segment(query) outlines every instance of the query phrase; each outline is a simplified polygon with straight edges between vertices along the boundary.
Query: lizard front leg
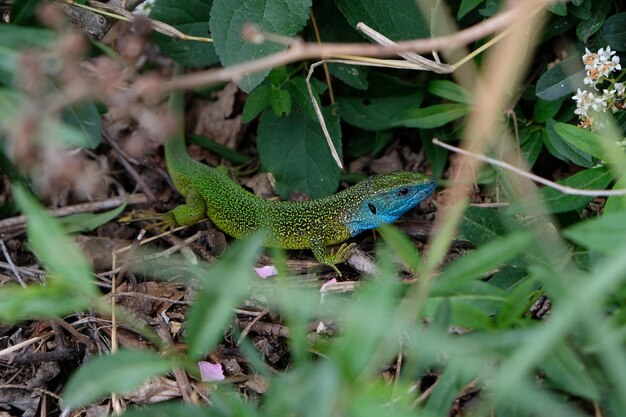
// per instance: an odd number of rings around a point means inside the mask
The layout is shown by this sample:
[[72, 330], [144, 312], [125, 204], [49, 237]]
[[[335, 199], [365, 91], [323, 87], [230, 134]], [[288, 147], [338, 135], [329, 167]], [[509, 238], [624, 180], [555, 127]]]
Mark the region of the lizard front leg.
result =
[[176, 227], [196, 224], [206, 218], [206, 204], [202, 196], [197, 192], [195, 188], [190, 188], [185, 196], [186, 200], [185, 204], [180, 205], [168, 212], [164, 214], [162, 222], [165, 227]]
[[344, 243], [336, 250], [328, 250], [322, 239], [318, 238], [311, 238], [311, 248], [315, 257], [320, 263], [331, 267], [336, 271], [339, 276], [341, 276], [341, 272], [337, 269], [336, 264], [343, 263], [349, 258], [356, 247], [355, 243], [348, 244]]

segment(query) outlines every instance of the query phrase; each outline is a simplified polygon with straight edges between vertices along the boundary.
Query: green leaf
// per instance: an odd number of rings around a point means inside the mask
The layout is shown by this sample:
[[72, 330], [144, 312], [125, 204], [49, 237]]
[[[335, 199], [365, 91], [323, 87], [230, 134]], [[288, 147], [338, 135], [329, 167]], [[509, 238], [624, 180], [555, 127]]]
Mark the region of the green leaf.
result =
[[432, 94], [451, 101], [464, 104], [471, 105], [473, 101], [471, 92], [459, 85], [449, 80], [433, 80], [428, 85], [427, 90]]
[[[539, 191], [543, 204], [528, 202], [517, 202], [511, 205], [507, 211], [509, 214], [528, 213], [536, 214], [543, 213], [561, 213], [580, 209], [586, 206], [594, 198], [589, 196], [582, 196], [565, 194], [553, 188], [547, 187], [543, 187]], [[559, 184], [580, 189], [603, 189], [611, 182], [614, 177], [611, 172], [604, 167], [597, 167], [581, 171], [563, 180], [556, 181]]]
[[257, 116], [269, 105], [272, 92], [272, 88], [270, 84], [265, 83], [258, 86], [250, 92], [244, 106], [242, 114], [242, 121], [245, 123], [252, 121]]
[[362, 22], [394, 41], [405, 40], [420, 38], [426, 38], [430, 36], [430, 31], [427, 22], [414, 0], [395, 0], [391, 2], [375, 0], [336, 0], [337, 5], [352, 27], [356, 28], [357, 23]]
[[538, 99], [535, 104], [533, 112], [533, 118], [536, 123], [544, 123], [553, 118], [557, 113], [561, 107], [564, 99], [549, 101]]
[[46, 286], [29, 285], [26, 289], [15, 285], [4, 285], [0, 294], [0, 323], [16, 323], [20, 321], [47, 318], [57, 318], [86, 309], [90, 306], [85, 299], [72, 294], [72, 288], [68, 287], [66, 283], [56, 277], [48, 277]]
[[186, 135], [186, 142], [189, 144], [195, 144], [220, 156], [237, 165], [241, 165], [247, 163], [251, 158], [244, 154], [238, 152], [224, 145], [218, 143], [203, 135]]
[[[242, 301], [248, 290], [248, 286], [252, 276], [252, 269], [258, 257], [264, 237], [259, 233], [247, 239], [235, 242], [224, 256], [217, 262], [210, 266], [208, 270], [196, 270], [196, 274], [200, 279], [201, 287], [196, 301], [189, 311], [187, 337], [189, 354], [194, 358], [198, 358], [211, 350], [222, 335], [225, 327], [232, 318], [232, 310]], [[223, 285], [226, 279], [229, 285]]]
[[338, 78], [349, 86], [359, 90], [364, 90], [368, 89], [367, 68], [353, 65], [330, 63], [328, 66], [330, 74]]
[[116, 353], [99, 356], [87, 362], [72, 375], [65, 386], [62, 398], [65, 407], [74, 408], [89, 404], [112, 393], [122, 393], [132, 390], [151, 378], [164, 374], [172, 369], [172, 364], [166, 359], [157, 353], [146, 350], [121, 350]]
[[561, 3], [550, 3], [546, 8], [552, 13], [558, 16], [566, 16], [567, 14], [567, 8], [565, 4]]
[[413, 244], [406, 235], [405, 235], [394, 226], [385, 224], [378, 228], [379, 231], [396, 256], [414, 271], [418, 271], [421, 264], [421, 257]]
[[419, 92], [403, 96], [393, 96], [382, 98], [338, 97], [337, 100], [342, 119], [348, 123], [365, 130], [377, 131], [390, 129], [395, 127], [394, 118], [397, 114], [403, 111], [407, 108], [419, 107], [423, 99], [423, 92]]
[[[596, 161], [594, 161], [591, 155], [573, 144], [572, 140], [568, 140], [570, 135], [564, 136], [557, 131], [557, 125], [560, 124], [551, 119], [546, 123], [545, 135], [541, 137], [546, 141], [545, 143], [549, 151], [555, 156], [566, 161], [570, 161], [580, 166], [590, 168], [596, 165]], [[571, 126], [575, 129], [579, 129], [576, 126]], [[561, 129], [562, 133], [565, 130]]]
[[433, 293], [437, 293], [437, 291], [448, 291], [469, 281], [479, 279], [496, 268], [513, 259], [520, 253], [528, 247], [534, 238], [533, 234], [527, 231], [519, 231], [490, 241], [471, 253], [460, 258], [447, 267], [434, 282]]
[[[606, 160], [604, 146], [611, 146], [604, 138], [596, 133], [590, 131], [570, 124], [562, 123], [556, 123], [554, 126], [554, 130], [566, 141], [583, 152], [601, 160]], [[613, 152], [621, 152], [621, 149], [614, 145], [614, 148], [609, 151]]]
[[[608, 197], [604, 206], [604, 213], [611, 213], [615, 212], [626, 211], [626, 194], [621, 196], [612, 196]], [[624, 189], [626, 188], [626, 177], [622, 177], [616, 181], [612, 188], [613, 190]]]
[[291, 113], [292, 107], [292, 100], [290, 92], [286, 90], [272, 86], [271, 92], [270, 103], [274, 112], [276, 116], [280, 117], [284, 113], [287, 117]]
[[[313, 198], [317, 198], [329, 195], [335, 192], [338, 186], [340, 170], [332, 157], [318, 121], [310, 118], [301, 107], [295, 105], [292, 112], [288, 117], [279, 118], [271, 111], [266, 110], [262, 114], [258, 128], [257, 144], [262, 166], [274, 175], [276, 182], [276, 192], [285, 199], [294, 191], [304, 192]], [[325, 108], [323, 112], [326, 123], [336, 148], [341, 156], [341, 149], [339, 119], [330, 108]]]
[[401, 126], [422, 129], [429, 129], [442, 126], [448, 123], [464, 116], [469, 113], [470, 107], [465, 104], [450, 103], [452, 104], [440, 104], [422, 108], [416, 108], [408, 110], [398, 116], [394, 121], [395, 126]]
[[36, 199], [20, 186], [14, 186], [13, 194], [16, 202], [27, 219], [26, 231], [33, 251], [46, 267], [46, 269], [69, 289], [76, 294], [84, 296], [97, 296], [99, 292], [94, 282], [91, 267], [78, 248], [74, 243], [63, 231], [59, 223], [47, 214]]
[[613, 213], [607, 213], [601, 216], [581, 222], [569, 227], [563, 231], [564, 236], [581, 246], [593, 250], [601, 252], [612, 252], [621, 247], [626, 241], [626, 212], [617, 212]]
[[91, 101], [84, 101], [86, 102], [75, 103], [62, 109], [62, 117], [64, 122], [81, 132], [84, 137], [88, 139], [88, 143], [84, 147], [93, 149], [100, 145], [102, 133], [102, 119], [96, 105]]
[[484, 0], [462, 0], [457, 13], [457, 19], [459, 20], [465, 16], [468, 13], [473, 10], [481, 4]]
[[539, 98], [549, 101], [558, 99], [570, 95], [578, 88], [584, 88], [583, 80], [585, 75], [584, 66], [580, 56], [574, 55], [562, 61], [543, 74], [538, 80], [536, 88], [536, 94]]
[[[150, 18], [170, 24], [183, 33], [191, 36], [210, 37], [209, 28], [210, 12], [213, 6], [213, 0], [186, 0], [182, 2], [175, 0], [156, 0], [150, 12]], [[182, 65], [189, 67], [198, 67], [209, 66], [219, 61], [213, 43], [177, 39], [153, 32], [153, 39], [163, 53]]]
[[626, 51], [626, 13], [619, 13], [607, 18], [602, 27], [602, 34], [608, 45], [610, 45], [612, 49], [620, 51]]
[[541, 367], [546, 374], [548, 381], [560, 389], [579, 397], [594, 401], [598, 401], [600, 397], [598, 390], [592, 379], [586, 370], [582, 361], [573, 349], [562, 343], [541, 363]]
[[[286, 49], [286, 45], [268, 42], [258, 45], [247, 42], [241, 36], [242, 30], [246, 24], [255, 24], [260, 31], [292, 37], [302, 30], [308, 20], [312, 0], [215, 0], [211, 12], [210, 26], [216, 50], [222, 63], [226, 67], [260, 58]], [[243, 77], [238, 83], [242, 90], [249, 92], [263, 81], [270, 70], [263, 70]]]
[[15, 50], [21, 50], [25, 48], [31, 48], [35, 47], [42, 48], [46, 48], [52, 46], [58, 39], [58, 35], [54, 32], [48, 29], [30, 27], [26, 27], [7, 24], [0, 24], [0, 47]]
[[590, 18], [582, 21], [577, 25], [576, 32], [578, 39], [583, 43], [587, 43], [588, 39], [598, 31], [602, 26], [608, 13], [611, 11], [611, 4], [607, 2], [600, 2], [592, 7], [592, 13]]
[[66, 216], [58, 219], [65, 232], [69, 234], [94, 230], [102, 225], [107, 223], [120, 215], [128, 204], [125, 202], [118, 207], [109, 211], [98, 213], [78, 213]]

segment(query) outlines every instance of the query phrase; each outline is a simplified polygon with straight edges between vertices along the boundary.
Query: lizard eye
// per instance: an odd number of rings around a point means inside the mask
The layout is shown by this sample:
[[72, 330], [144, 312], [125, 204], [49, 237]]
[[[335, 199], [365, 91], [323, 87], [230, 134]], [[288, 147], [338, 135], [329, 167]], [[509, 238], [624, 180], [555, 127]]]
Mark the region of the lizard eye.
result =
[[399, 191], [399, 192], [400, 195], [404, 196], [408, 195], [409, 191], [409, 189], [408, 188], [404, 188]]
[[376, 214], [377, 212], [376, 206], [372, 205], [374, 204], [368, 203], [368, 207], [370, 211], [372, 214]]

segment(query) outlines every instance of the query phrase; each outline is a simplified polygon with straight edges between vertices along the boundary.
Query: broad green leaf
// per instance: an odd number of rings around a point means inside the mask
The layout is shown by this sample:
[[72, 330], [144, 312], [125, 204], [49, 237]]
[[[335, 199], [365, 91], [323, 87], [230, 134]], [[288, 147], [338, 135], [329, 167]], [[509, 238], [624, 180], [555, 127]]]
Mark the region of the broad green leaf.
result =
[[448, 291], [456, 287], [469, 281], [479, 279], [496, 268], [513, 259], [525, 249], [528, 247], [534, 238], [533, 234], [527, 231], [519, 231], [493, 240], [485, 244], [469, 254], [458, 259], [446, 268], [435, 280], [433, 286], [433, 291]]
[[422, 129], [429, 129], [442, 126], [466, 115], [470, 111], [470, 107], [465, 104], [452, 103], [448, 104], [440, 104], [427, 107], [410, 109], [399, 115], [395, 118], [394, 123], [397, 126], [401, 126]]
[[368, 86], [367, 73], [367, 69], [356, 65], [338, 64], [331, 64], [328, 65], [330, 74], [336, 77], [348, 85], [359, 90], [367, 90]]
[[248, 286], [252, 276], [252, 269], [258, 257], [263, 241], [263, 235], [257, 234], [245, 240], [235, 242], [224, 256], [206, 270], [195, 271], [201, 285], [196, 301], [189, 311], [187, 337], [189, 354], [194, 358], [198, 358], [210, 351], [223, 335], [224, 328], [232, 318], [232, 311], [242, 300], [248, 290]]
[[[191, 36], [206, 37], [211, 37], [209, 26], [210, 13], [213, 6], [213, 0], [186, 0], [182, 2], [175, 0], [156, 0], [150, 12], [151, 18], [171, 25], [183, 33]], [[186, 67], [201, 67], [211, 65], [219, 61], [213, 44], [205, 42], [180, 40], [154, 32], [153, 39], [163, 53]]]
[[146, 382], [151, 378], [164, 374], [172, 369], [172, 363], [157, 353], [146, 350], [121, 350], [113, 354], [108, 354], [96, 357], [83, 364], [70, 378], [64, 388], [62, 398], [65, 407], [74, 408], [86, 405], [113, 393], [123, 393], [131, 390]]
[[540, 123], [544, 123], [553, 118], [557, 113], [561, 107], [564, 99], [560, 99], [549, 101], [538, 99], [535, 104], [533, 111], [533, 118], [535, 122]]
[[48, 277], [46, 286], [30, 285], [26, 288], [15, 285], [4, 285], [0, 294], [0, 323], [15, 323], [24, 320], [31, 320], [37, 318], [57, 318], [89, 308], [88, 302], [84, 299], [73, 294], [67, 284], [55, 277]]
[[574, 55], [557, 64], [542, 75], [537, 82], [536, 90], [536, 94], [539, 98], [549, 101], [570, 95], [578, 88], [584, 88], [583, 79], [585, 75], [584, 67], [580, 55]]
[[27, 224], [26, 228], [29, 242], [34, 252], [52, 275], [74, 293], [83, 296], [97, 296], [99, 292], [93, 279], [93, 274], [89, 264], [73, 241], [66, 235], [57, 221], [48, 215], [32, 195], [20, 186], [14, 186], [13, 194], [16, 202], [27, 219]]
[[281, 117], [283, 113], [287, 116], [291, 113], [292, 107], [292, 100], [290, 92], [287, 90], [279, 88], [272, 86], [270, 101], [273, 110], [276, 116]]
[[589, 374], [586, 370], [584, 364], [575, 351], [571, 348], [563, 343], [554, 350], [551, 355], [541, 362], [541, 368], [545, 372], [549, 382], [560, 389], [582, 398], [595, 401], [599, 400], [600, 395], [597, 388]]
[[70, 234], [74, 233], [94, 230], [102, 225], [107, 223], [119, 216], [127, 206], [126, 202], [116, 208], [102, 213], [78, 213], [66, 216], [58, 219], [59, 222], [62, 226], [65, 232]]
[[356, 28], [357, 23], [362, 22], [394, 41], [405, 40], [420, 38], [426, 38], [430, 36], [430, 31], [426, 20], [417, 4], [414, 0], [396, 0], [390, 2], [375, 0], [337, 0], [336, 3], [342, 13], [346, 18], [352, 27]]
[[242, 116], [242, 121], [246, 123], [250, 122], [264, 110], [270, 103], [270, 99], [272, 92], [272, 88], [269, 83], [265, 83], [258, 86], [250, 92], [244, 105]]
[[[506, 301], [499, 311], [496, 317], [496, 321], [499, 327], [503, 329], [512, 327], [529, 309], [529, 304], [537, 290], [538, 284], [533, 278], [523, 278], [525, 273], [518, 268], [508, 268], [514, 270], [513, 274], [521, 275], [522, 279], [515, 281], [515, 285], [509, 288]], [[488, 282], [492, 283], [493, 279]]]
[[[311, 0], [215, 0], [211, 12], [210, 26], [216, 50], [221, 62], [226, 67], [260, 58], [286, 49], [286, 45], [268, 42], [258, 45], [246, 41], [241, 37], [242, 30], [246, 24], [255, 24], [260, 31], [291, 37], [297, 34], [305, 25], [309, 18], [309, 10], [311, 6]], [[263, 81], [270, 70], [264, 70], [245, 76], [237, 83], [243, 91], [249, 92]]]
[[[507, 211], [509, 213], [532, 213], [534, 214], [546, 212], [551, 213], [558, 213], [582, 209], [594, 198], [589, 196], [582, 196], [566, 194], [549, 187], [542, 187], [539, 192], [542, 198], [543, 204], [517, 202], [511, 205]], [[580, 189], [603, 189], [612, 181], [614, 177], [611, 172], [604, 167], [597, 167], [581, 171], [563, 180], [556, 181], [559, 184]]]
[[554, 125], [554, 130], [566, 141], [581, 151], [601, 160], [604, 159], [605, 152], [603, 148], [604, 139], [599, 135], [586, 129], [580, 128], [577, 126], [569, 124], [556, 122]]
[[600, 29], [604, 23], [607, 15], [611, 9], [611, 4], [607, 2], [598, 2], [591, 10], [591, 17], [578, 23], [576, 30], [577, 38], [583, 43], [587, 43], [588, 39]]
[[550, 3], [546, 8], [552, 13], [557, 15], [558, 16], [566, 16], [567, 14], [567, 7], [565, 4], [561, 3]]
[[[546, 125], [545, 133], [542, 137], [545, 141], [546, 146], [551, 153], [558, 158], [567, 161], [575, 163], [577, 165], [590, 168], [596, 165], [596, 162], [591, 155], [578, 147], [572, 141], [568, 132], [567, 137], [561, 134], [557, 130], [557, 125], [560, 124], [552, 119], [549, 119]], [[577, 129], [574, 125], [573, 128]]]
[[365, 130], [370, 130], [377, 131], [390, 129], [395, 127], [394, 118], [397, 114], [404, 111], [408, 108], [420, 107], [423, 99], [423, 92], [418, 92], [402, 96], [393, 96], [382, 98], [338, 97], [337, 100], [342, 119], [348, 123]]
[[432, 94], [445, 99], [459, 103], [470, 105], [473, 103], [471, 92], [458, 84], [448, 80], [433, 80], [428, 85], [427, 90]]
[[[339, 177], [340, 171], [332, 156], [318, 121], [310, 118], [300, 106], [294, 106], [291, 115], [279, 119], [272, 111], [265, 110], [262, 114], [258, 128], [257, 144], [262, 165], [267, 170], [273, 174], [276, 181], [276, 193], [286, 199], [294, 191], [304, 192], [313, 198], [317, 198], [329, 195], [335, 192], [339, 184]], [[341, 149], [339, 119], [329, 108], [325, 108], [323, 112], [326, 123], [336, 148], [341, 156]]]
[[616, 212], [612, 213], [607, 213], [598, 217], [580, 222], [567, 228], [563, 232], [564, 236], [581, 246], [595, 251], [604, 252], [612, 252], [621, 247], [626, 241], [626, 212]]
[[610, 45], [612, 49], [620, 51], [626, 51], [626, 13], [619, 13], [607, 18], [602, 27], [602, 34], [608, 45]]
[[75, 103], [62, 109], [62, 118], [64, 122], [81, 132], [84, 137], [88, 139], [89, 143], [85, 147], [92, 149], [96, 148], [101, 142], [102, 129], [101, 116], [95, 104], [91, 101], [83, 101], [85, 102]]

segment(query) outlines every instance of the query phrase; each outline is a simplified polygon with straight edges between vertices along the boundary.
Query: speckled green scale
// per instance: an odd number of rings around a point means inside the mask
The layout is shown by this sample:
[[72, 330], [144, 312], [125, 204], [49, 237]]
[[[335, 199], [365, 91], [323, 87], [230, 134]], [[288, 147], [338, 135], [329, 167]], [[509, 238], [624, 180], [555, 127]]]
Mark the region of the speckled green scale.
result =
[[345, 190], [328, 197], [302, 202], [269, 201], [261, 198], [239, 186], [221, 171], [193, 160], [187, 154], [183, 137], [180, 135], [167, 140], [165, 146], [167, 168], [178, 191], [186, 197], [186, 204], [178, 207], [166, 215], [166, 222], [172, 226], [194, 224], [207, 217], [224, 232], [236, 238], [242, 238], [262, 230], [266, 233], [266, 246], [294, 249], [310, 248], [321, 263], [332, 266], [346, 260], [354, 246], [343, 245], [337, 252], [327, 252], [326, 247], [342, 242], [361, 232], [395, 220], [432, 193], [436, 185], [434, 179], [423, 174], [406, 171], [401, 171], [375, 175]]

